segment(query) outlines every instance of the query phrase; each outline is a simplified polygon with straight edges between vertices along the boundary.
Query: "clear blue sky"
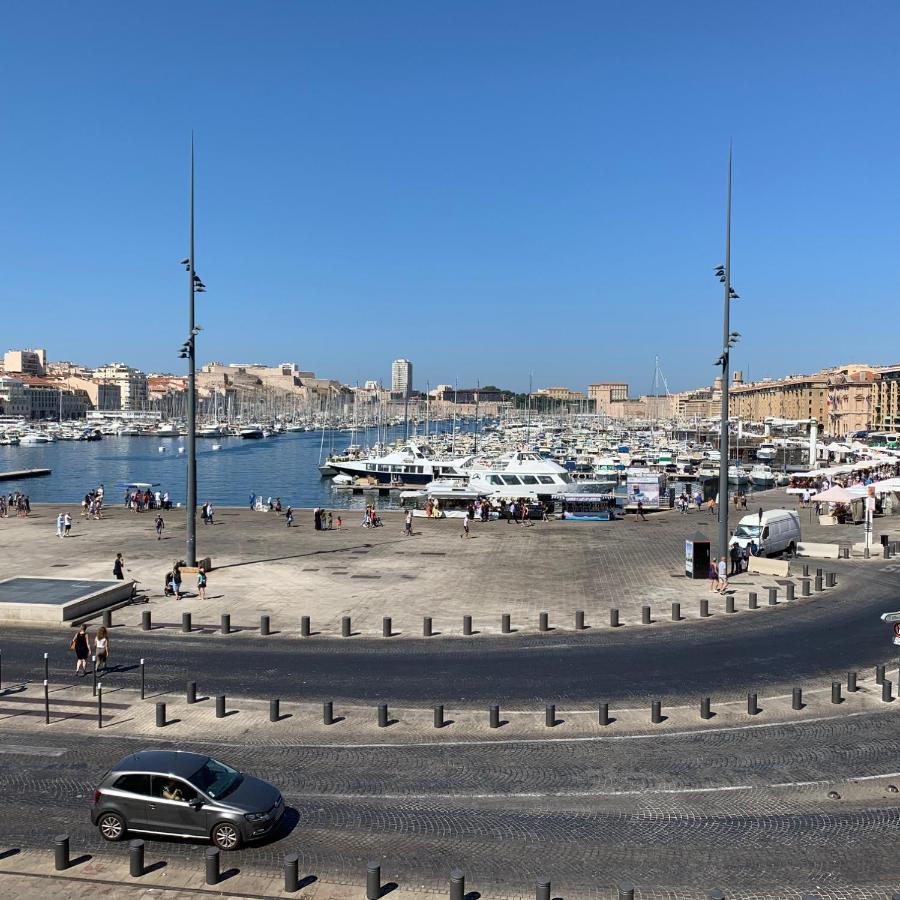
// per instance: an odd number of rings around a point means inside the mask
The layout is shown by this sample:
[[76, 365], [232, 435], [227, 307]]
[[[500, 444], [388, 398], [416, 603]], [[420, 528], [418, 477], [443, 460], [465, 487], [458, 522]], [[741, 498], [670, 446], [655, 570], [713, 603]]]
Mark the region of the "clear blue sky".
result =
[[180, 371], [177, 349], [184, 337], [188, 148], [193, 127], [198, 146], [198, 270], [210, 289], [199, 301], [200, 360], [295, 362], [349, 382], [388, 377], [393, 357], [413, 359], [416, 384], [480, 380], [518, 388], [559, 384], [580, 388], [594, 380], [628, 379], [635, 394], [649, 390], [656, 354], [673, 390], [710, 382], [721, 339], [721, 294], [711, 270], [722, 259], [727, 141], [735, 141], [733, 279], [742, 299], [734, 305], [733, 326], [744, 335], [734, 360], [754, 377], [809, 370], [844, 361], [895, 362], [900, 258], [900, 138], [897, 58], [900, 6], [891, 2], [632, 2], [227, 2], [5, 2], [0, 40], [2, 215], [0, 219], [0, 344], [47, 347], [51, 357], [97, 363], [118, 358], [147, 369]]

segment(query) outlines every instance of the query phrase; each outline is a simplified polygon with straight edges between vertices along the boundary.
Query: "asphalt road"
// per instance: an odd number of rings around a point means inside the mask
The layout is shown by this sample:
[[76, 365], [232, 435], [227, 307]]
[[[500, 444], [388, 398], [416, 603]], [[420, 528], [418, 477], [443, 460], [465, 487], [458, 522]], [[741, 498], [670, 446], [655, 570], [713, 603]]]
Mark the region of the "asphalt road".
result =
[[[841, 720], [628, 740], [444, 747], [395, 747], [209, 746], [204, 749], [239, 768], [277, 781], [291, 810], [277, 839], [227, 856], [224, 866], [278, 874], [283, 853], [300, 852], [302, 874], [361, 882], [368, 858], [381, 857], [384, 877], [405, 885], [444, 886], [449, 868], [459, 864], [468, 872], [470, 888], [493, 894], [527, 893], [536, 875], [547, 872], [561, 896], [608, 894], [615, 882], [629, 879], [640, 886], [642, 897], [696, 896], [699, 890], [726, 886], [728, 897], [781, 897], [810, 892], [823, 896], [882, 896], [900, 869], [889, 851], [900, 828], [900, 801], [880, 776], [890, 774], [900, 784], [900, 731], [893, 713], [877, 713]], [[5, 742], [0, 751], [0, 795], [5, 798], [0, 847], [48, 848], [55, 832], [70, 833], [74, 853], [126, 853], [102, 841], [88, 820], [88, 805], [94, 784], [112, 762], [136, 748], [133, 741], [107, 736], [28, 734]], [[201, 872], [204, 845], [150, 840], [146, 860], [188, 858]]]
[[[186, 678], [198, 681], [200, 689], [236, 696], [279, 696], [285, 699], [383, 700], [411, 704], [439, 702], [473, 705], [491, 702], [564, 701], [575, 704], [628, 699], [694, 700], [699, 696], [736, 697], [748, 690], [807, 684], [895, 660], [887, 627], [878, 618], [883, 611], [900, 607], [895, 576], [872, 567], [856, 566], [852, 587], [839, 587], [811, 600], [750, 612], [740, 597], [737, 614], [671, 624], [592, 629], [582, 633], [558, 630], [552, 633], [468, 638], [392, 639], [268, 637], [208, 634], [181, 635], [176, 628], [157, 629], [148, 634], [132, 628], [114, 628], [112, 634], [113, 662], [125, 665], [146, 657], [149, 684], [156, 690], [182, 690]], [[74, 665], [66, 631], [8, 628], [0, 638], [4, 682], [43, 679], [43, 651], [51, 652], [51, 680], [71, 680]], [[135, 670], [111, 677], [135, 684]]]

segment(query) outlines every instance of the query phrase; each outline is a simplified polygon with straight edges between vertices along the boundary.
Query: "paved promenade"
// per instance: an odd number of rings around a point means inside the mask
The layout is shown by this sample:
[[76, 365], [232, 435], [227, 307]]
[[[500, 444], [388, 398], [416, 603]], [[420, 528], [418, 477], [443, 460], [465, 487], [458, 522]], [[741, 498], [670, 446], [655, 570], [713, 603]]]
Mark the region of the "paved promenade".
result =
[[[656, 617], [675, 600], [681, 603], [684, 618], [698, 618], [700, 598], [708, 600], [712, 612], [724, 612], [724, 598], [709, 589], [708, 581], [683, 577], [684, 537], [700, 529], [714, 540], [717, 522], [707, 512], [651, 514], [645, 523], [634, 519], [609, 523], [536, 522], [524, 527], [500, 521], [473, 524], [471, 539], [462, 538], [460, 520], [414, 520], [415, 537], [404, 537], [400, 513], [384, 513], [385, 528], [362, 529], [357, 512], [345, 511], [342, 530], [314, 531], [310, 511], [298, 511], [294, 528], [286, 528], [283, 516], [240, 509], [220, 509], [214, 526], [198, 525], [198, 555], [213, 558], [205, 602], [196, 597], [195, 576], [185, 575], [185, 600], [163, 597], [164, 574], [185, 554], [183, 512], [168, 512], [163, 540], [156, 541], [153, 513], [134, 514], [112, 504], [102, 521], [83, 520], [76, 514], [71, 536], [60, 540], [54, 533], [58, 506], [38, 506], [29, 518], [0, 520], [9, 576], [36, 575], [75, 578], [111, 578], [115, 553], [123, 552], [127, 577], [136, 579], [149, 597], [154, 621], [178, 624], [185, 609], [191, 611], [196, 622], [217, 624], [222, 611], [231, 613], [234, 626], [258, 627], [260, 614], [270, 614], [275, 629], [298, 630], [300, 615], [310, 615], [314, 630], [323, 635], [339, 635], [342, 616], [351, 615], [355, 633], [380, 636], [383, 616], [390, 616], [397, 638], [421, 636], [423, 616], [432, 616], [434, 628], [446, 635], [460, 632], [463, 614], [473, 615], [473, 627], [485, 634], [500, 632], [500, 615], [507, 613], [518, 631], [536, 630], [540, 612], [547, 611], [554, 625], [572, 624], [575, 610], [584, 610], [590, 625], [609, 622], [609, 609], [618, 608], [622, 622], [640, 620], [642, 605], [653, 605]], [[822, 528], [803, 510], [804, 539], [832, 540], [856, 538], [859, 528]], [[756, 590], [762, 599], [776, 579], [743, 574], [731, 580], [731, 589], [742, 594]], [[776, 507], [794, 501], [779, 491], [757, 495], [753, 506]], [[141, 607], [133, 607], [116, 615], [117, 623], [139, 624]]]

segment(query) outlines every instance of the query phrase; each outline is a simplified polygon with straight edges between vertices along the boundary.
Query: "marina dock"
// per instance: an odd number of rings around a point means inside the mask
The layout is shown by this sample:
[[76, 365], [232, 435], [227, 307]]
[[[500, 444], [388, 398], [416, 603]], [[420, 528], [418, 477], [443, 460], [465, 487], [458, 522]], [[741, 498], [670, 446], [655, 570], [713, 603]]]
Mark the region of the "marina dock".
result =
[[51, 475], [51, 469], [45, 468], [39, 468], [37, 469], [32, 469], [4, 472], [0, 472], [0, 481], [16, 480], [30, 478], [47, 476]]

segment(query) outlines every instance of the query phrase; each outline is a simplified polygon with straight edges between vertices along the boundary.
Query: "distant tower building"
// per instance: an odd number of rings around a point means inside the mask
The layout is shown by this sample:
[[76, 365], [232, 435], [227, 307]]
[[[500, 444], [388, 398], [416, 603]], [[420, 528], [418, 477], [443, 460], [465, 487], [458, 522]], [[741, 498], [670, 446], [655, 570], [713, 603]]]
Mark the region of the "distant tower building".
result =
[[412, 363], [408, 360], [404, 359], [399, 359], [392, 362], [391, 391], [404, 397], [409, 397], [413, 387]]

